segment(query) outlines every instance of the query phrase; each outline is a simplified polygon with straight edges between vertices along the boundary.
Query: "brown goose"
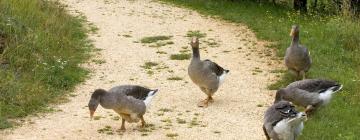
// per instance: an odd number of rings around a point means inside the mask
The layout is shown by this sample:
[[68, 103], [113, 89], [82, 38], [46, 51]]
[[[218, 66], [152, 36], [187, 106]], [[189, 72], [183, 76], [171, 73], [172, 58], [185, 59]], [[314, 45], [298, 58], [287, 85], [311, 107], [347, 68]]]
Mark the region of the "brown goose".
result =
[[90, 112], [90, 117], [92, 118], [96, 109], [99, 104], [106, 109], [112, 109], [122, 117], [121, 130], [125, 130], [125, 121], [130, 122], [128, 123], [139, 122], [141, 119], [142, 127], [145, 126], [145, 122], [143, 116], [146, 112], [146, 108], [149, 107], [151, 101], [158, 89], [152, 90], [140, 86], [132, 85], [123, 85], [121, 86], [117, 86], [112, 88], [108, 91], [101, 89], [96, 89], [92, 95], [88, 105]]
[[188, 68], [188, 73], [190, 77], [190, 78], [196, 85], [200, 87], [201, 91], [203, 91], [208, 97], [204, 100], [198, 103], [199, 108], [200, 107], [207, 107], [209, 102], [213, 102], [213, 98], [212, 97], [219, 87], [224, 81], [225, 77], [229, 72], [229, 70], [226, 70], [214, 62], [211, 61], [207, 59], [208, 60], [200, 60], [199, 46], [199, 42], [198, 38], [193, 38], [190, 44], [191, 44], [192, 48], [193, 55], [192, 56], [191, 62]]
[[284, 100], [292, 102], [297, 105], [304, 106], [302, 107], [306, 108], [305, 112], [308, 114], [310, 113], [319, 107], [325, 105], [329, 103], [331, 99], [333, 94], [342, 89], [342, 85], [337, 83], [337, 82], [329, 80], [317, 79], [307, 79], [305, 80], [297, 81], [290, 84], [285, 88], [279, 89], [276, 94], [275, 101], [275, 103]]
[[273, 140], [295, 140], [301, 133], [304, 127], [303, 123], [307, 118], [304, 112], [296, 112], [295, 108], [290, 102], [286, 101], [280, 101], [270, 106], [265, 113], [264, 121], [263, 130], [267, 139], [268, 140], [272, 139]]
[[293, 25], [292, 28], [290, 35], [291, 37], [292, 35], [292, 42], [290, 46], [290, 47], [287, 48], [285, 56], [285, 64], [289, 70], [296, 73], [298, 79], [299, 78], [305, 79], [305, 73], [310, 69], [312, 61], [311, 62], [310, 54], [307, 48], [306, 47], [299, 44], [299, 26], [297, 25]]

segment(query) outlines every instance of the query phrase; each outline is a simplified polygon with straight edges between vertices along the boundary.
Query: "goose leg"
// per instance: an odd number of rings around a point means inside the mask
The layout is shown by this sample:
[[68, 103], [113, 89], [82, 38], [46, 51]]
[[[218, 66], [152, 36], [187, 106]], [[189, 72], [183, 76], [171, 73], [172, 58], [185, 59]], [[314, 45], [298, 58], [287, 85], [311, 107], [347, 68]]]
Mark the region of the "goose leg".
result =
[[141, 127], [145, 127], [146, 122], [144, 120], [143, 116], [140, 117], [141, 121]]
[[263, 124], [263, 128], [262, 126], [265, 136], [266, 136], [266, 140], [270, 140], [270, 138], [268, 134], [264, 125]]
[[209, 102], [208, 98], [204, 100], [199, 102], [198, 105], [198, 107], [204, 107], [204, 108], [208, 107], [208, 102]]
[[127, 130], [125, 128], [125, 119], [122, 118], [122, 122], [120, 130], [123, 131]]
[[208, 96], [207, 100], [211, 103], [215, 102], [213, 101], [215, 100], [211, 97], [213, 96]]
[[299, 74], [301, 77], [302, 75], [302, 80], [306, 79], [305, 78], [305, 72], [304, 71], [300, 71]]

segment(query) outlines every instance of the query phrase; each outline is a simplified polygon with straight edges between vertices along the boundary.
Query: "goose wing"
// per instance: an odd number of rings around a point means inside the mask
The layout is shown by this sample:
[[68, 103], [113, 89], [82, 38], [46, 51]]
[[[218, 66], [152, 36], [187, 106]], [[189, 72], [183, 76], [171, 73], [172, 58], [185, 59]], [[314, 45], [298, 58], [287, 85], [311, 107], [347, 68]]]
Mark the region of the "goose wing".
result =
[[210, 70], [210, 71], [214, 73], [218, 76], [222, 75], [224, 71], [228, 71], [226, 70], [214, 62], [210, 61], [212, 60], [207, 59], [203, 61], [205, 65], [206, 68]]
[[151, 90], [140, 86], [131, 86], [126, 94], [128, 96], [134, 97], [135, 99], [144, 100], [145, 100]]
[[125, 94], [127, 96], [131, 96], [135, 98], [136, 99], [141, 100], [145, 100], [145, 99], [148, 95], [151, 90], [140, 86], [134, 85], [123, 85], [115, 87], [111, 89], [110, 88], [110, 92], [118, 94]]
[[308, 79], [304, 80], [298, 81], [292, 83], [287, 86], [289, 88], [297, 88], [308, 91], [309, 92], [313, 92], [322, 93], [324, 91], [329, 90], [327, 89], [334, 87], [335, 89], [333, 90], [338, 90], [335, 88], [340, 88], [341, 84], [340, 86], [337, 82], [329, 80], [315, 79]]

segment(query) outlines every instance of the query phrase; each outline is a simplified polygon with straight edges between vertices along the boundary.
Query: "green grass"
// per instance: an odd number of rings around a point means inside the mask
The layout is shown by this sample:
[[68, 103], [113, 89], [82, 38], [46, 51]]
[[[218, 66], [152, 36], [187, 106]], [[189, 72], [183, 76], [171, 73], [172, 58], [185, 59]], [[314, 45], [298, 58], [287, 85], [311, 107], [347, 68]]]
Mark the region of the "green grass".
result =
[[92, 49], [91, 44], [87, 37], [86, 32], [95, 32], [96, 28], [92, 26], [84, 26], [85, 20], [83, 16], [75, 17], [71, 16], [64, 10], [64, 6], [55, 1], [31, 0], [0, 0], [0, 36], [4, 42], [0, 54], [0, 129], [11, 127], [12, 123], [7, 121], [14, 118], [23, 117], [31, 113], [43, 111], [48, 103], [57, 101], [57, 97], [62, 96], [73, 89], [75, 85], [84, 80], [88, 72], [78, 65], [89, 58], [88, 52]]
[[198, 30], [193, 31], [191, 30], [187, 32], [186, 37], [195, 37], [202, 38], [206, 37], [206, 33], [202, 33]]
[[191, 57], [191, 55], [186, 53], [182, 53], [178, 54], [172, 54], [170, 57], [171, 60], [189, 60]]
[[160, 65], [158, 63], [154, 62], [145, 62], [145, 64], [141, 66], [142, 68], [146, 69], [150, 69], [155, 66]]
[[176, 133], [169, 133], [165, 135], [168, 137], [173, 138], [178, 136], [178, 134]]
[[159, 36], [155, 36], [145, 37], [140, 40], [141, 43], [154, 43], [158, 41], [168, 40], [172, 38], [172, 36], [167, 36], [161, 35]]
[[183, 78], [176, 76], [175, 77], [171, 77], [167, 78], [167, 80], [178, 81], [183, 79]]
[[[291, 40], [289, 36], [291, 25], [296, 24], [300, 24], [300, 42], [309, 48], [313, 62], [311, 69], [307, 74], [309, 78], [323, 78], [332, 79], [344, 84], [343, 90], [337, 94], [329, 105], [319, 110], [306, 122], [304, 131], [300, 138], [305, 140], [326, 139], [356, 139], [360, 137], [359, 129], [360, 131], [360, 81], [359, 83], [360, 75], [360, 39], [359, 35], [360, 29], [359, 21], [353, 21], [335, 16], [324, 16], [313, 14], [305, 15], [301, 16], [286, 6], [269, 4], [265, 2], [260, 5], [258, 3], [245, 0], [235, 2], [216, 0], [162, 0], [162, 1], [193, 9], [203, 14], [221, 18], [233, 22], [246, 24], [256, 35], [260, 39], [277, 43], [269, 47], [277, 48], [279, 57], [283, 57], [285, 50], [289, 45]], [[269, 86], [272, 89], [277, 89], [285, 86], [294, 80], [294, 76], [286, 72], [282, 74], [281, 80]]]

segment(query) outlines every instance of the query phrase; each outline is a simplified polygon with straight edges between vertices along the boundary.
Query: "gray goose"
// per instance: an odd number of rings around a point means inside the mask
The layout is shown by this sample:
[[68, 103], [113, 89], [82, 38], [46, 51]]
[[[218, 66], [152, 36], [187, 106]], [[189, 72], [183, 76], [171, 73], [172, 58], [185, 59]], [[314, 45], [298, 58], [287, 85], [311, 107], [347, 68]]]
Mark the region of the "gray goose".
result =
[[193, 52], [191, 62], [188, 68], [188, 73], [190, 78], [196, 85], [200, 87], [201, 91], [205, 93], [208, 97], [206, 99], [198, 103], [199, 108], [200, 107], [207, 107], [209, 102], [213, 102], [213, 98], [212, 97], [219, 87], [224, 81], [225, 77], [229, 72], [230, 71], [223, 68], [214, 62], [211, 61], [207, 59], [206, 60], [202, 60], [200, 59], [199, 46], [199, 42], [198, 38], [193, 38], [191, 42], [192, 52]]
[[296, 73], [298, 79], [303, 78], [301, 79], [305, 79], [305, 73], [310, 69], [312, 61], [311, 62], [310, 54], [307, 48], [306, 47], [299, 44], [299, 26], [297, 25], [293, 25], [292, 28], [290, 35], [291, 37], [292, 35], [292, 41], [290, 47], [288, 47], [286, 51], [284, 61], [285, 59], [285, 64], [289, 70]]
[[304, 112], [296, 112], [295, 108], [290, 102], [286, 101], [280, 101], [270, 106], [265, 113], [264, 119], [263, 130], [265, 134], [267, 140], [296, 140], [296, 139], [301, 133], [304, 127], [303, 123], [307, 118]]
[[122, 85], [111, 88], [109, 91], [102, 89], [96, 89], [91, 96], [88, 106], [90, 111], [90, 118], [92, 119], [95, 111], [96, 111], [98, 105], [100, 104], [103, 108], [108, 109], [112, 109], [122, 117], [122, 122], [120, 130], [125, 130], [125, 121], [130, 122], [128, 123], [139, 122], [140, 119], [143, 127], [145, 126], [145, 122], [143, 116], [146, 112], [146, 108], [149, 107], [151, 101], [155, 94], [158, 90], [157, 89], [153, 90], [143, 87], [135, 85]]
[[290, 84], [285, 88], [279, 89], [276, 94], [275, 101], [275, 103], [279, 101], [284, 100], [292, 102], [295, 104], [303, 107], [307, 109], [304, 111], [308, 114], [310, 113], [319, 107], [325, 105], [329, 103], [331, 99], [333, 94], [342, 89], [342, 85], [334, 81], [321, 79], [307, 79], [305, 80], [297, 81]]

